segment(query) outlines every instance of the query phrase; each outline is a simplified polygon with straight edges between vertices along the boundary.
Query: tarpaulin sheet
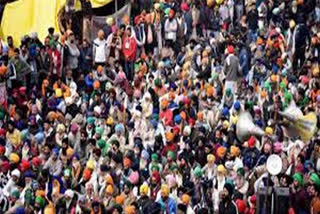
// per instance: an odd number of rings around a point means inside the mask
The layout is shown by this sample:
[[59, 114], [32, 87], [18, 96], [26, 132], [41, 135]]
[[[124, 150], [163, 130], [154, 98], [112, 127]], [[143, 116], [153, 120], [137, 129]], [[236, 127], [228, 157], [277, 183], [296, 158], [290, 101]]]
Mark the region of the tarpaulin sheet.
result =
[[[6, 5], [3, 15], [1, 24], [0, 35], [3, 40], [6, 40], [7, 36], [12, 35], [17, 46], [20, 42], [20, 40], [23, 36], [32, 32], [37, 32], [40, 39], [43, 40], [48, 33], [48, 27], [54, 27], [55, 29], [59, 29], [58, 24], [58, 13], [61, 8], [65, 6], [66, 0], [19, 0], [12, 3]], [[93, 8], [101, 7], [115, 0], [90, 0]], [[76, 9], [80, 10], [81, 6], [79, 0], [76, 3]]]

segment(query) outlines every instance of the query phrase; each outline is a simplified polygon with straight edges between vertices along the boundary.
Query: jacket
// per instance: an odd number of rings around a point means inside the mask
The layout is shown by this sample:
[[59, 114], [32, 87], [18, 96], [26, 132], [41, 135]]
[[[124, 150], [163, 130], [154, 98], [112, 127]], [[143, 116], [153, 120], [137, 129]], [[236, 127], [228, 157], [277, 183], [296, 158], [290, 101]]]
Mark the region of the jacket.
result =
[[224, 71], [226, 76], [226, 80], [229, 81], [237, 81], [240, 76], [241, 72], [240, 71], [240, 66], [238, 57], [232, 54], [230, 54], [226, 59], [224, 63]]
[[161, 199], [163, 198], [160, 198], [158, 202], [161, 206], [162, 212], [164, 214], [176, 214], [177, 212], [176, 202], [170, 197], [169, 197], [166, 202]]
[[165, 39], [168, 40], [176, 41], [177, 37], [178, 23], [176, 19], [171, 19], [173, 20], [167, 19], [165, 22], [165, 28], [164, 26], [165, 32]]
[[131, 37], [127, 37], [123, 38], [122, 47], [122, 51], [126, 59], [128, 59], [128, 61], [133, 62], [135, 60], [136, 56], [137, 44], [136, 40], [132, 35]]
[[221, 202], [219, 206], [219, 214], [238, 214], [238, 212], [236, 204], [232, 201], [227, 201], [229, 202]]

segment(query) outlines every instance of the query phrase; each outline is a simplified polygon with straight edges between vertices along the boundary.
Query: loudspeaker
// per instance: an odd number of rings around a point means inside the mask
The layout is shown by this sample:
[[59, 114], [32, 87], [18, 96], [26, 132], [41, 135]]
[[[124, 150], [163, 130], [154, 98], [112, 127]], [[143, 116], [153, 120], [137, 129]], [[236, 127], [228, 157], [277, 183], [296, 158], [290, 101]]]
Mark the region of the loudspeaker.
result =
[[269, 187], [268, 192], [266, 187], [263, 187], [258, 190], [257, 199], [257, 208], [258, 214], [271, 214], [272, 212], [272, 187]]
[[285, 188], [279, 187], [277, 188], [275, 188], [274, 208], [275, 214], [277, 214], [288, 213], [289, 205], [290, 196], [290, 192], [289, 188]]

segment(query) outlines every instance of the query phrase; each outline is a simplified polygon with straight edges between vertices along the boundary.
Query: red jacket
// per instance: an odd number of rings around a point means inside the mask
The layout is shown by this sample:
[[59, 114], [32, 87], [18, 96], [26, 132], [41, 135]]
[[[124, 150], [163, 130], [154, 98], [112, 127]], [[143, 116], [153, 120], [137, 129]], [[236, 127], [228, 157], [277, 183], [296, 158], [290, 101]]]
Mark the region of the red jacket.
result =
[[132, 37], [125, 37], [123, 38], [122, 47], [122, 51], [126, 59], [128, 59], [128, 61], [132, 62], [134, 61], [136, 57], [136, 53], [137, 45], [136, 40], [135, 38], [131, 36]]

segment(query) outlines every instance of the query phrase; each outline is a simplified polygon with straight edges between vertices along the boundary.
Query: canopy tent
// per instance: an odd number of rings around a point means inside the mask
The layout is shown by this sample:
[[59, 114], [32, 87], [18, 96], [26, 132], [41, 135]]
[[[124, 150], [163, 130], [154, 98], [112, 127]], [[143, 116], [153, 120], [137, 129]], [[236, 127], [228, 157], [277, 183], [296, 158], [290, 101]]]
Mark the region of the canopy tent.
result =
[[[3, 15], [1, 24], [0, 33], [1, 38], [4, 40], [10, 35], [13, 36], [15, 44], [19, 44], [20, 40], [23, 36], [32, 32], [37, 32], [40, 39], [43, 40], [48, 33], [48, 27], [54, 27], [55, 29], [59, 29], [58, 24], [58, 13], [60, 9], [64, 6], [67, 0], [43, 0], [39, 1], [35, 0], [20, 0], [6, 5]], [[103, 6], [115, 0], [90, 0], [93, 8], [98, 8]], [[81, 9], [80, 1], [76, 0], [76, 9], [79, 10]]]

